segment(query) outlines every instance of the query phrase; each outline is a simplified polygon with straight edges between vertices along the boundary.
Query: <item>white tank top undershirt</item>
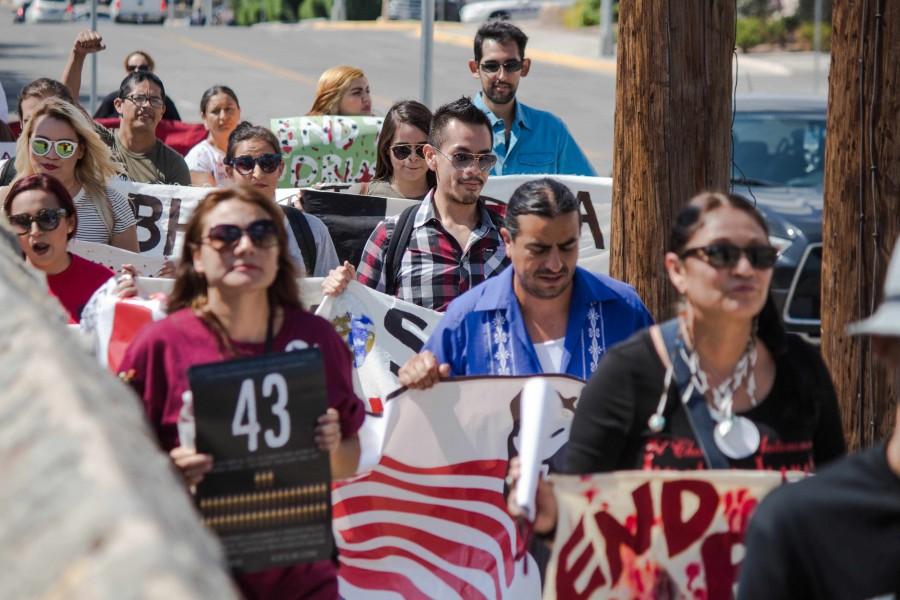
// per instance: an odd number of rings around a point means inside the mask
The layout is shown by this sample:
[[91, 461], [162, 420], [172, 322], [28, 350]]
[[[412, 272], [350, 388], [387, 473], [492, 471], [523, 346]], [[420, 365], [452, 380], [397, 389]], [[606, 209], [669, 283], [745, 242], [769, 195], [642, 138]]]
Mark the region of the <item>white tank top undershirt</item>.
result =
[[552, 373], [563, 373], [562, 365], [565, 337], [557, 339], [533, 344], [536, 354], [541, 366], [543, 373], [547, 374]]

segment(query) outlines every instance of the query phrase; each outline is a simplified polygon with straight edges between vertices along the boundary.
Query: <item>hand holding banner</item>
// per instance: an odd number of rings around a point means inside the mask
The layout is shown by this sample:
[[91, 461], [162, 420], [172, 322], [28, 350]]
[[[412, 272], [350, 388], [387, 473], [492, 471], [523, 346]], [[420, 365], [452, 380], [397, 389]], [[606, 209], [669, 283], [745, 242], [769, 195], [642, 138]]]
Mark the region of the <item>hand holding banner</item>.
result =
[[539, 480], [542, 473], [542, 461], [544, 440], [550, 435], [547, 431], [549, 420], [547, 416], [552, 409], [553, 391], [544, 377], [535, 377], [526, 381], [521, 394], [520, 403], [520, 442], [519, 455], [521, 467], [521, 473], [516, 490], [516, 502], [524, 511], [529, 521], [534, 522], [536, 515], [535, 497]]

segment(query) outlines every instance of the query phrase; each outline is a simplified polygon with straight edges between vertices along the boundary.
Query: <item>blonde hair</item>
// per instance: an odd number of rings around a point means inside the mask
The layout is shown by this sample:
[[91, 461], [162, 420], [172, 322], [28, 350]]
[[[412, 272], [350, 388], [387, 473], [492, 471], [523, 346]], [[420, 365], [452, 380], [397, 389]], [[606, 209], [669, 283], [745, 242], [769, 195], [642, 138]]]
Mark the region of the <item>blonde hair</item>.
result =
[[108, 230], [112, 232], [114, 224], [114, 218], [106, 189], [108, 180], [118, 175], [119, 171], [112, 159], [111, 151], [101, 139], [90, 121], [78, 107], [66, 101], [51, 97], [46, 99], [37, 107], [29, 121], [25, 125], [17, 142], [15, 164], [17, 175], [14, 182], [35, 173], [31, 160], [30, 143], [39, 117], [48, 116], [67, 123], [73, 128], [78, 138], [78, 142], [84, 149], [84, 155], [76, 162], [75, 173], [77, 181], [82, 184], [87, 198], [94, 202]]
[[328, 69], [322, 73], [318, 82], [315, 99], [307, 115], [310, 116], [338, 114], [340, 103], [353, 81], [359, 78], [365, 77], [365, 73], [360, 69], [345, 65], [340, 65]]

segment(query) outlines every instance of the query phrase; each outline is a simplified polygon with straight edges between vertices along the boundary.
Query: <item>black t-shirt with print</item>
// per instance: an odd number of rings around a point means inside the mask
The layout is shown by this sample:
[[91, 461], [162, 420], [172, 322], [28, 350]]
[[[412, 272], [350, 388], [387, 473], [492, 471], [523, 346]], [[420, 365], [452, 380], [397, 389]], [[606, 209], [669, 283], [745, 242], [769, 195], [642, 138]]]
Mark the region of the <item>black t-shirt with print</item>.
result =
[[770, 599], [775, 600], [802, 598], [843, 599], [900, 598], [900, 477], [888, 467], [885, 444], [880, 445], [846, 458], [822, 470], [817, 476], [777, 489], [764, 499], [751, 520], [745, 540], [746, 554], [742, 565], [738, 596], [740, 600]]
[[[703, 454], [697, 443], [675, 385], [670, 386], [665, 412], [666, 425], [662, 432], [654, 433], [648, 428], [648, 420], [655, 412], [662, 392], [665, 368], [656, 351], [647, 329], [610, 349], [583, 390], [574, 417], [567, 455], [567, 472], [581, 474], [627, 469], [648, 469], [693, 470], [706, 468]], [[761, 433], [760, 449], [751, 457], [730, 461], [733, 468], [765, 470], [794, 470], [809, 471], [842, 455], [845, 447], [836, 397], [828, 372], [817, 350], [796, 336], [787, 335], [783, 348], [773, 353], [776, 373], [771, 391], [758, 405], [742, 415], [752, 420]]]

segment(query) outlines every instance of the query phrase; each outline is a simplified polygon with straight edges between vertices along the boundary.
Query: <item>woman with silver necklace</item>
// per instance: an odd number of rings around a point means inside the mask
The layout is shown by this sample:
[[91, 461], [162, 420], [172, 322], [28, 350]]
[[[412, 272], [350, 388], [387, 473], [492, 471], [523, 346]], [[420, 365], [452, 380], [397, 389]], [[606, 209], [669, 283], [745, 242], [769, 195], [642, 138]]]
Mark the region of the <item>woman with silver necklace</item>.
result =
[[[700, 469], [813, 470], [846, 452], [838, 406], [830, 376], [817, 350], [784, 329], [768, 292], [778, 252], [771, 246], [765, 221], [750, 202], [735, 194], [703, 193], [693, 198], [675, 219], [665, 263], [669, 279], [681, 297], [677, 318], [640, 332], [609, 350], [584, 388], [576, 408], [567, 453], [566, 468], [572, 475], [631, 469], [695, 470]], [[557, 512], [550, 483], [541, 482], [538, 494], [538, 517], [533, 528], [538, 535], [554, 528]]]
[[670, 280], [681, 297], [677, 318], [640, 333], [613, 349], [584, 389], [578, 406], [569, 445], [568, 469], [580, 473], [640, 468], [657, 469], [736, 468], [813, 471], [817, 466], [843, 454], [845, 449], [838, 407], [830, 377], [817, 351], [798, 337], [785, 332], [768, 292], [778, 251], [771, 245], [765, 221], [749, 201], [735, 194], [703, 193], [692, 199], [676, 218], [664, 263]]

